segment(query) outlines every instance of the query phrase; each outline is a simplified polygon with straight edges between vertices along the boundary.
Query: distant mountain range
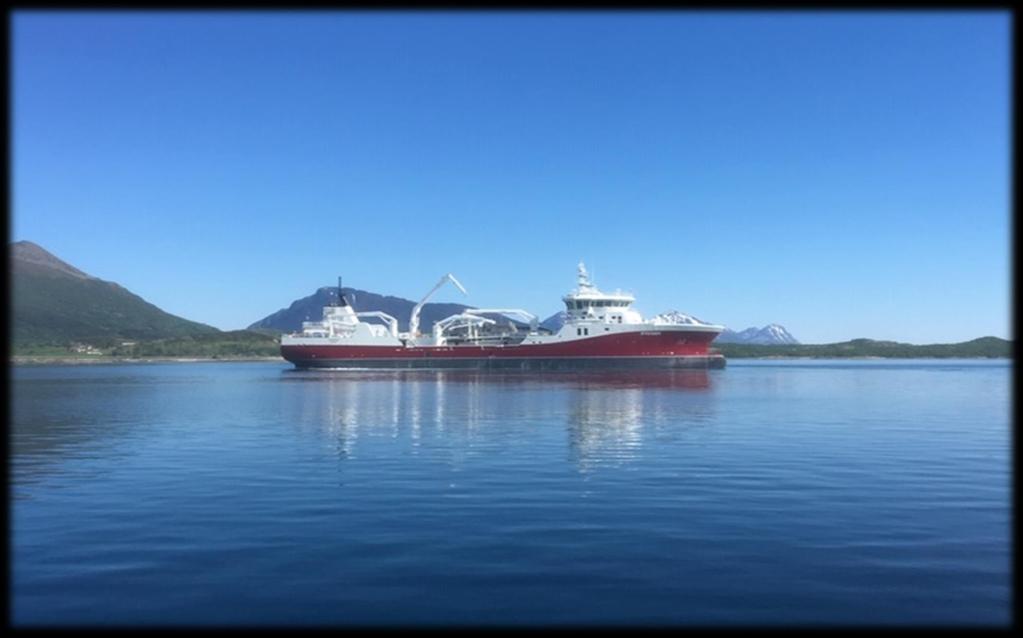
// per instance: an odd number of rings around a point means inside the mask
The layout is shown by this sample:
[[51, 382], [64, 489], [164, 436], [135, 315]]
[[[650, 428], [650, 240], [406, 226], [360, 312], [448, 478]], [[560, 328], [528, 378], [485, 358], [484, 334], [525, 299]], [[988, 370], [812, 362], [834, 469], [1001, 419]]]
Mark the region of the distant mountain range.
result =
[[732, 343], [766, 345], [794, 345], [799, 343], [784, 327], [777, 324], [770, 324], [762, 328], [751, 327], [738, 332], [726, 328], [716, 339], [714, 343]]
[[[89, 344], [103, 348], [104, 353], [122, 356], [195, 356], [274, 355], [279, 351], [274, 333], [299, 330], [303, 321], [321, 319], [323, 307], [336, 297], [336, 288], [325, 287], [252, 324], [249, 330], [224, 331], [167, 313], [116, 283], [99, 279], [65, 262], [32, 242], [21, 241], [10, 244], [12, 330], [10, 334], [15, 355], [52, 347], [69, 349], [74, 344]], [[726, 330], [713, 342], [726, 357], [777, 356], [840, 357], [1012, 357], [1012, 342], [991, 336], [961, 343], [920, 345], [862, 339], [832, 344], [802, 345], [783, 327], [773, 323], [762, 328], [751, 328], [738, 332]], [[415, 301], [348, 288], [344, 292], [357, 310], [379, 310], [398, 318], [401, 330], [406, 330]], [[460, 303], [427, 303], [421, 313], [421, 330], [428, 331], [435, 321], [471, 308]], [[670, 311], [657, 316], [663, 321], [679, 323], [707, 323], [683, 312]], [[554, 332], [562, 326], [566, 317], [563, 310], [545, 319], [540, 326]]]
[[66, 263], [36, 244], [25, 240], [10, 244], [10, 265], [12, 276], [13, 327], [12, 335], [15, 348], [31, 344], [80, 342], [111, 344], [120, 340], [134, 340], [179, 337], [219, 333], [216, 328], [169, 314], [117, 284], [94, 277]]

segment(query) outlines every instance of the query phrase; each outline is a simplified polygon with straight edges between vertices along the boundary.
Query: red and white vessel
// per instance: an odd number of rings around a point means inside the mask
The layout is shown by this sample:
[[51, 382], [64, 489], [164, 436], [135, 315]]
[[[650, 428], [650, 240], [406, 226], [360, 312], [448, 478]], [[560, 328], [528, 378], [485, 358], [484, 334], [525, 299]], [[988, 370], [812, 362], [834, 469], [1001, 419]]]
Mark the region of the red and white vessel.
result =
[[[635, 297], [625, 292], [603, 293], [592, 284], [583, 263], [578, 264], [578, 287], [562, 298], [566, 306], [566, 322], [555, 332], [539, 327], [536, 315], [520, 309], [471, 308], [436, 322], [428, 335], [419, 333], [419, 311], [436, 290], [449, 281], [465, 293], [463, 286], [448, 273], [412, 310], [408, 332], [399, 333], [397, 319], [380, 311], [356, 312], [338, 288], [338, 301], [323, 308], [322, 322], [304, 322], [302, 332], [281, 336], [281, 355], [300, 368], [421, 368], [590, 369], [632, 367], [682, 368], [719, 368], [725, 366], [725, 358], [708, 347], [725, 327], [698, 322], [674, 323], [657, 318], [647, 321], [631, 307]], [[362, 317], [382, 320], [386, 325], [361, 321]], [[501, 317], [527, 320], [499, 324]]]

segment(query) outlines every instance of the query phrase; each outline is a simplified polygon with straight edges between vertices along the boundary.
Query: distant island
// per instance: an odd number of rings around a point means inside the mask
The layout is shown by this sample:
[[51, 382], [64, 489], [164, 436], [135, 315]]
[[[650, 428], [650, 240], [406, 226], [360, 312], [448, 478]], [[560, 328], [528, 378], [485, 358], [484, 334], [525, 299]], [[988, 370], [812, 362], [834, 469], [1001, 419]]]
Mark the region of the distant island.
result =
[[[226, 360], [279, 358], [278, 337], [283, 332], [299, 328], [303, 320], [316, 319], [335, 289], [326, 286], [241, 330], [225, 331], [169, 314], [115, 283], [95, 278], [63, 261], [33, 242], [21, 241], [10, 245], [10, 263], [12, 275], [12, 354], [14, 363], [63, 361], [76, 362], [193, 359]], [[712, 346], [727, 358], [1012, 358], [1012, 341], [994, 337], [984, 337], [961, 343], [920, 345], [864, 339], [828, 344], [799, 344], [781, 326], [774, 325], [725, 335]], [[414, 301], [346, 288], [361, 310], [381, 310], [406, 321]], [[428, 330], [434, 321], [467, 306], [456, 304], [425, 304], [422, 314], [423, 328]], [[761, 334], [770, 334], [776, 343], [735, 342], [742, 339], [755, 340]], [[540, 324], [554, 328], [560, 317], [556, 314]]]

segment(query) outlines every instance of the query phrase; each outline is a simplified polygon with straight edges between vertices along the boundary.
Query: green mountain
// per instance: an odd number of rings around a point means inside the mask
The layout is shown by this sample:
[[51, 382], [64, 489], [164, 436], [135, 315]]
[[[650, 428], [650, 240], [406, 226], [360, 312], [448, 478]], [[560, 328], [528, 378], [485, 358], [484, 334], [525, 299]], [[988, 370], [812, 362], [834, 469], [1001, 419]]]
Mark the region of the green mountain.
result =
[[10, 257], [12, 292], [12, 339], [14, 354], [48, 346], [66, 347], [73, 343], [89, 344], [101, 347], [110, 347], [129, 341], [182, 338], [221, 334], [216, 328], [169, 314], [115, 283], [102, 280], [87, 274], [62, 261], [38, 245], [26, 240], [10, 244]]
[[890, 341], [878, 341], [867, 339], [855, 339], [850, 341], [830, 344], [781, 344], [763, 345], [713, 342], [713, 346], [727, 358], [782, 357], [844, 358], [851, 357], [920, 358], [972, 358], [977, 357], [1000, 358], [1012, 357], [1012, 341], [988, 336], [961, 343], [916, 345]]

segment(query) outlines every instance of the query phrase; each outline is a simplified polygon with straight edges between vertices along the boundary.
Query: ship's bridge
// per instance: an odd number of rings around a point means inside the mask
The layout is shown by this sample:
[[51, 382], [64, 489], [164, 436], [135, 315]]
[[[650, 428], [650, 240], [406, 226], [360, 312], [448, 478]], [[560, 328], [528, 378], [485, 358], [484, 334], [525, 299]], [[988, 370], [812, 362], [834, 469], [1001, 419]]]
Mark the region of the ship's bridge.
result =
[[643, 318], [630, 307], [635, 299], [633, 295], [620, 291], [609, 293], [602, 292], [592, 284], [584, 264], [580, 262], [578, 268], [578, 288], [563, 297], [567, 312], [566, 322], [591, 321], [610, 323], [641, 323]]

